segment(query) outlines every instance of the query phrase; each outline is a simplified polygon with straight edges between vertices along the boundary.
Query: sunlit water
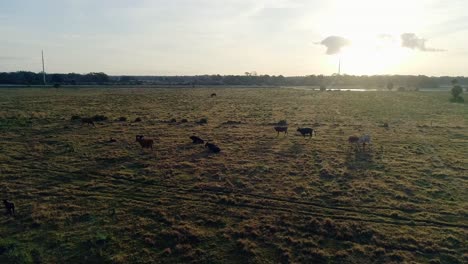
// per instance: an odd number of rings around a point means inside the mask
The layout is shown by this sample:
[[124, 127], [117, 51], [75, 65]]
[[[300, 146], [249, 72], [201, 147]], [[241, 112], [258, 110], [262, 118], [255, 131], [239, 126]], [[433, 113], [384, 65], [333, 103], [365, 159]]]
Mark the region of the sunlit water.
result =
[[[327, 91], [343, 91], [360, 92], [379, 91], [388, 91], [386, 90], [373, 89], [355, 88], [327, 88]], [[419, 89], [420, 92], [449, 92], [450, 90], [451, 89], [443, 88], [426, 88], [424, 89]], [[309, 87], [296, 87], [288, 86], [286, 87], [281, 87], [283, 88], [299, 90], [314, 91], [319, 91], [319, 88]]]

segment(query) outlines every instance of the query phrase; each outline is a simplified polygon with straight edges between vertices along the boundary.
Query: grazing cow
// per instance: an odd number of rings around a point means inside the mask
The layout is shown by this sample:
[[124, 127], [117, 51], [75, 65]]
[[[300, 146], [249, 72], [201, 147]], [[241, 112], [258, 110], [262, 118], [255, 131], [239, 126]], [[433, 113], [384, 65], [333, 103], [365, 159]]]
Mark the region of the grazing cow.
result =
[[355, 135], [351, 136], [348, 138], [348, 142], [351, 144], [354, 144], [359, 142], [359, 137], [357, 136], [353, 136]]
[[350, 150], [352, 147], [352, 145], [355, 145], [359, 143], [359, 137], [354, 135], [353, 136], [349, 136], [348, 141], [348, 142], [350, 145]]
[[86, 124], [91, 125], [94, 127], [95, 127], [95, 126], [94, 122], [92, 118], [81, 118], [81, 123], [82, 125], [86, 123]]
[[211, 143], [207, 143], [206, 142], [205, 147], [209, 149], [209, 151], [213, 152], [214, 153], [218, 153], [222, 150], [216, 145]]
[[6, 214], [12, 216], [15, 214], [15, 206], [13, 202], [10, 202], [6, 200], [3, 200], [4, 205], [6, 210]]
[[280, 132], [284, 132], [285, 134], [285, 136], [288, 132], [288, 127], [276, 126], [274, 128], [277, 133], [277, 135], [278, 137]]
[[358, 143], [362, 144], [363, 147], [363, 151], [365, 151], [365, 148], [366, 144], [370, 144], [371, 143], [371, 139], [370, 135], [366, 134], [365, 134], [360, 137], [359, 136], [359, 140]]
[[309, 135], [309, 137], [312, 137], [312, 134], [316, 135], [316, 131], [314, 129], [310, 128], [298, 128], [297, 131], [301, 133], [303, 136], [304, 138], [307, 135]]
[[136, 138], [136, 142], [140, 142], [139, 143], [143, 149], [146, 148], [151, 148], [149, 149], [153, 150], [153, 145], [154, 141], [151, 139], [146, 139], [142, 138], [145, 136], [141, 135], [137, 135]]
[[212, 97], [216, 97], [218, 95], [216, 93], [212, 93], [211, 96]]
[[190, 139], [191, 139], [193, 144], [204, 144], [204, 140], [196, 136], [191, 136]]

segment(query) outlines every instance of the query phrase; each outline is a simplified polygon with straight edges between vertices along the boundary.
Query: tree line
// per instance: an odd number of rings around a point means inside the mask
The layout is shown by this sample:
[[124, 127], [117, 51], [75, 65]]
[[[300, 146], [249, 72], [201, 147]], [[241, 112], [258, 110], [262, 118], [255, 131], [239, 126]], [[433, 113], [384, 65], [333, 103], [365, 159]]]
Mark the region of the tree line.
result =
[[[110, 76], [102, 72], [96, 73], [92, 72], [87, 74], [68, 73], [66, 74], [46, 74], [46, 83], [50, 85], [150, 85], [185, 85], [189, 86], [206, 85], [234, 85], [277, 86], [319, 86], [324, 87], [343, 86], [359, 86], [365, 88], [396, 89], [402, 89], [437, 88], [437, 87], [450, 85], [453, 79], [457, 79], [460, 85], [468, 85], [468, 77], [451, 77], [447, 76], [437, 77], [431, 77], [423, 75], [375, 75], [371, 76], [339, 75], [333, 75], [329, 76], [321, 75], [293, 76], [286, 77], [281, 75], [259, 75], [246, 72], [244, 75], [208, 75], [186, 76]], [[17, 72], [4, 72], [0, 73], [0, 84], [7, 85], [39, 85], [43, 84], [43, 77], [42, 73], [38, 73], [23, 71]]]

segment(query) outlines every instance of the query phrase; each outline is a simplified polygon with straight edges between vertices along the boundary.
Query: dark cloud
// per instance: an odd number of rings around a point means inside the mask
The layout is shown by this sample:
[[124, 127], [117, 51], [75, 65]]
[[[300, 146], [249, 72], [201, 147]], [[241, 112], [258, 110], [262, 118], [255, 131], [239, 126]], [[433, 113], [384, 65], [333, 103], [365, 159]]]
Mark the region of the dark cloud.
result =
[[415, 33], [405, 33], [401, 35], [401, 39], [402, 43], [401, 42], [402, 47], [428, 52], [439, 52], [444, 51], [446, 50], [440, 49], [430, 48], [426, 47], [426, 42], [427, 40], [422, 38], [418, 38]]
[[339, 53], [343, 47], [347, 46], [351, 44], [351, 41], [343, 37], [337, 36], [329, 36], [323, 40], [319, 43], [316, 43], [327, 47], [327, 49], [326, 54], [331, 55]]

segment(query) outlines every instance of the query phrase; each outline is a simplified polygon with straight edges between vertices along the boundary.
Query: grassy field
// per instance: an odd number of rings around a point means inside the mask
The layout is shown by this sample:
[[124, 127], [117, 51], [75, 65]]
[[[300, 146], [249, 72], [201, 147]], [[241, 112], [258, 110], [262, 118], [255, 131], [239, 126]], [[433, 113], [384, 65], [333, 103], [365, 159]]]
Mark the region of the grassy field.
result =
[[[17, 208], [16, 217], [0, 216], [0, 263], [188, 263], [380, 263], [384, 262], [445, 263], [468, 263], [468, 105], [449, 103], [449, 92], [324, 92], [276, 88], [118, 89], [97, 89], [1, 89], [0, 94], [0, 184], [2, 196], [14, 202]], [[347, 142], [348, 136], [369, 133], [373, 141], [371, 151], [354, 151]], [[201, 145], [192, 145], [189, 137], [194, 134], [217, 144], [223, 152], [211, 155]], [[73, 115], [87, 116], [106, 115], [110, 120], [96, 123], [96, 128], [70, 121]], [[135, 140], [137, 133], [155, 139], [155, 149], [143, 151]], [[317, 136], [307, 140], [294, 132], [299, 125], [317, 128]], [[276, 135], [272, 124], [286, 119], [290, 129], [289, 136]], [[196, 124], [202, 118], [207, 118], [208, 124]], [[114, 121], [120, 117], [128, 117], [126, 122]], [[132, 122], [139, 116], [143, 122]], [[118, 142], [109, 143], [111, 136]], [[219, 96], [209, 98], [214, 91]]]

